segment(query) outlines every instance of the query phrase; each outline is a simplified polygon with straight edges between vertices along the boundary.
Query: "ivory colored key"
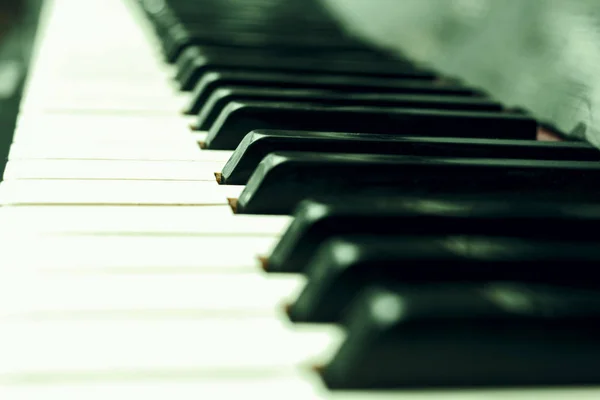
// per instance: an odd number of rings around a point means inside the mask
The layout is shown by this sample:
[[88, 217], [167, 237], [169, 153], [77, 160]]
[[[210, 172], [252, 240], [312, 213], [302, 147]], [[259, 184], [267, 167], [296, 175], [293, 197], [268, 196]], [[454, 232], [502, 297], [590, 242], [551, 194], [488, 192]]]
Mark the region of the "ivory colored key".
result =
[[72, 142], [87, 142], [91, 140], [138, 140], [142, 143], [153, 142], [157, 140], [174, 143], [180, 143], [187, 139], [188, 128], [185, 120], [176, 115], [163, 117], [155, 116], [109, 115], [100, 115], [89, 113], [82, 113], [78, 114], [66, 113], [45, 114], [39, 113], [25, 114], [21, 113], [13, 140], [15, 142], [21, 142], [29, 139], [34, 140], [50, 141], [64, 138]]
[[213, 182], [183, 181], [135, 181], [113, 180], [98, 181], [80, 180], [14, 180], [0, 183], [0, 204], [5, 205], [133, 205], [139, 206], [146, 205], [185, 205], [189, 206], [220, 205], [227, 203], [227, 197], [238, 195], [244, 187], [232, 186], [226, 188]]
[[102, 319], [68, 318], [52, 320], [39, 320], [17, 319], [13, 321], [2, 321], [3, 340], [0, 344], [0, 352], [3, 356], [0, 365], [0, 377], [14, 379], [50, 375], [81, 374], [90, 376], [106, 374], [112, 371], [133, 374], [164, 372], [185, 375], [194, 373], [201, 377], [213, 375], [218, 372], [255, 370], [276, 373], [280, 371], [292, 371], [300, 365], [309, 366], [315, 363], [328, 361], [343, 339], [343, 332], [338, 326], [326, 325], [293, 327], [282, 318], [256, 317], [249, 316], [192, 318], [178, 317], [164, 319], [148, 318], [133, 314], [130, 318], [106, 318]]
[[53, 207], [37, 206], [0, 207], [0, 230], [10, 234], [16, 232], [37, 232], [83, 234], [156, 235], [160, 234], [169, 235], [240, 235], [279, 237], [292, 221], [291, 217], [279, 216], [234, 215], [228, 205], [215, 206], [186, 207], [170, 206], [121, 207], [117, 206], [57, 206]]
[[148, 161], [207, 161], [226, 162], [232, 153], [228, 151], [200, 151], [192, 139], [185, 146], [171, 145], [164, 145], [160, 142], [156, 143], [151, 142], [145, 143], [134, 139], [130, 140], [95, 142], [87, 142], [76, 144], [63, 144], [59, 145], [55, 142], [48, 143], [41, 140], [33, 143], [16, 142], [12, 144], [9, 160], [37, 160], [60, 159], [91, 160], [125, 160]]
[[157, 115], [157, 114], [172, 115], [178, 112], [187, 102], [187, 97], [174, 95], [168, 91], [152, 90], [144, 90], [144, 86], [133, 84], [110, 87], [97, 88], [93, 87], [81, 89], [81, 85], [65, 90], [66, 81], [52, 84], [42, 90], [44, 95], [38, 97], [34, 100], [26, 102], [21, 106], [24, 111], [34, 110], [38, 111], [51, 112], [68, 110], [72, 112], [92, 111], [100, 111], [104, 113], [110, 111], [114, 114], [128, 113], [133, 114], [139, 113]]
[[2, 243], [11, 245], [4, 247], [0, 255], [0, 270], [10, 274], [20, 270], [66, 272], [81, 274], [102, 272], [111, 273], [170, 274], [215, 272], [222, 273], [259, 272], [256, 254], [270, 251], [277, 239], [268, 235], [201, 235], [91, 235], [35, 233], [35, 231], [26, 233], [0, 231]]
[[[1, 290], [0, 319], [21, 316], [31, 317], [40, 316], [48, 319], [57, 318], [102, 318], [106, 316], [125, 317], [138, 315], [142, 317], [190, 318], [194, 319], [215, 316], [271, 316], [276, 319], [285, 302], [293, 301], [304, 285], [305, 279], [302, 275], [276, 277], [255, 271], [234, 274], [214, 272], [199, 274], [81, 274], [48, 272], [31, 274], [11, 273], [9, 277], [4, 277], [0, 285]], [[24, 292], [23, 287], [29, 288]]]
[[86, 160], [14, 160], [8, 162], [4, 174], [4, 180], [34, 179], [64, 179], [109, 180], [113, 179], [130, 180], [155, 180], [178, 181], [207, 181], [214, 182], [214, 173], [221, 170], [223, 163], [213, 162], [172, 161]]

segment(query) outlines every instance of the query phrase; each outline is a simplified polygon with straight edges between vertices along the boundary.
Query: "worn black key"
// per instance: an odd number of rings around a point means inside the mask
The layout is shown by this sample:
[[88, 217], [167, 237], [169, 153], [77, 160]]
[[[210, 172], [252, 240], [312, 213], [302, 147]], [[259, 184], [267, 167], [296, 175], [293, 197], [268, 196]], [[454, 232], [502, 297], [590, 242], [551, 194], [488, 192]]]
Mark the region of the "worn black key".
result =
[[535, 140], [537, 133], [537, 122], [530, 117], [521, 114], [509, 113], [462, 111], [453, 111], [426, 109], [364, 106], [362, 107], [315, 105], [296, 103], [254, 102], [234, 102], [227, 106], [208, 132], [205, 144], [206, 148], [218, 150], [235, 150], [247, 133], [259, 129], [271, 129], [368, 133], [395, 135], [506, 139]]
[[555, 200], [570, 201], [583, 200], [596, 201], [600, 200], [600, 186], [596, 184], [600, 178], [600, 162], [549, 161], [496, 159], [471, 159], [428, 157], [282, 152], [275, 152], [265, 157], [249, 180], [234, 207], [238, 213], [259, 214], [290, 214], [304, 198], [329, 198], [348, 194], [389, 196], [400, 195], [422, 195], [429, 194], [463, 196], [482, 194], [489, 196], [510, 197], [546, 201]]
[[505, 158], [551, 160], [600, 161], [600, 151], [588, 144], [576, 142], [552, 142], [488, 139], [439, 138], [421, 137], [406, 137], [390, 135], [362, 134], [337, 132], [281, 131], [258, 130], [247, 134], [224, 167], [219, 177], [219, 182], [223, 184], [244, 185], [261, 161], [268, 153], [276, 151], [301, 151], [331, 153], [384, 154], [452, 157]]
[[310, 75], [317, 74], [331, 74], [365, 76], [376, 76], [431, 80], [437, 79], [435, 74], [407, 62], [395, 61], [382, 61], [373, 56], [368, 59], [351, 54], [333, 51], [321, 57], [313, 53], [304, 55], [253, 49], [249, 50], [228, 51], [208, 50], [195, 47], [186, 49], [178, 59], [179, 70], [176, 78], [180, 85], [181, 90], [187, 91], [192, 90], [205, 73], [216, 70], [223, 71], [242, 71], [249, 72], [253, 71], [269, 73], [280, 72], [291, 72]]
[[[306, 264], [307, 283], [297, 300], [288, 309], [289, 316], [294, 322], [335, 323], [340, 321], [347, 307], [365, 285], [377, 285], [395, 282], [412, 286], [433, 283], [471, 283], [496, 281], [509, 282], [524, 282], [563, 285], [583, 288], [598, 289], [600, 284], [596, 274], [600, 259], [600, 249], [596, 241], [576, 242], [563, 240], [557, 241], [516, 238], [475, 236], [393, 236], [343, 236], [330, 239], [323, 243], [310, 261]], [[520, 225], [525, 225], [528, 221], [524, 220]]]
[[266, 89], [243, 87], [226, 87], [215, 91], [202, 108], [198, 116], [197, 125], [198, 130], [209, 130], [228, 104], [233, 102], [262, 101], [284, 103], [304, 103], [312, 105], [357, 106], [394, 107], [474, 111], [504, 111], [500, 103], [480, 97], [427, 95], [409, 94], [375, 93], [345, 93], [323, 90], [293, 89]]
[[263, 259], [265, 269], [270, 272], [303, 272], [319, 246], [329, 238], [342, 235], [358, 235], [382, 238], [397, 235], [417, 236], [438, 235], [471, 235], [504, 236], [550, 240], [600, 240], [600, 230], [594, 228], [600, 224], [600, 206], [593, 204], [569, 204], [518, 200], [512, 201], [501, 199], [495, 201], [483, 194], [471, 200], [427, 196], [415, 197], [363, 197], [352, 195], [340, 197], [328, 202], [321, 202], [310, 200], [303, 201], [296, 210], [293, 221], [267, 259]]
[[427, 287], [408, 288], [403, 286], [370, 289], [357, 301], [347, 319], [347, 338], [331, 362], [320, 369], [323, 379], [330, 389], [386, 389], [452, 387], [482, 387], [580, 385], [600, 383], [600, 295], [595, 292], [545, 286], [497, 283], [484, 285], [434, 285]]
[[215, 91], [219, 88], [234, 86], [249, 87], [268, 89], [289, 88], [304, 89], [319, 89], [332, 90], [344, 93], [358, 93], [362, 92], [373, 93], [424, 94], [458, 96], [482, 96], [481, 92], [464, 86], [451, 80], [438, 80], [434, 81], [401, 79], [374, 77], [366, 77], [324, 74], [305, 75], [290, 73], [271, 73], [223, 71], [207, 72], [196, 86], [193, 92], [192, 99], [187, 108], [187, 114], [197, 114]]

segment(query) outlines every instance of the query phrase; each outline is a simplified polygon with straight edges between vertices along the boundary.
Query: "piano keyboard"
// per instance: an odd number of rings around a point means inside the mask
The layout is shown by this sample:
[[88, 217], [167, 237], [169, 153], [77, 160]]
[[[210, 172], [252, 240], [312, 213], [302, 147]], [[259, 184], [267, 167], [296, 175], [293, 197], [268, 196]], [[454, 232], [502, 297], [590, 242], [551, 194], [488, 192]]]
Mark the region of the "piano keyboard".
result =
[[[314, 36], [290, 35], [293, 25], [271, 44], [258, 33], [236, 36], [223, 59], [210, 78], [188, 67], [201, 64], [202, 47], [180, 47], [181, 42], [154, 33], [182, 34], [181, 27], [164, 28], [164, 1], [46, 0], [34, 61], [0, 192], [1, 271], [0, 286], [0, 399], [254, 398], [317, 399], [598, 399], [598, 345], [593, 339], [600, 309], [594, 291], [588, 292], [597, 252], [583, 233], [600, 214], [593, 204], [599, 193], [590, 183], [598, 172], [597, 151], [582, 143], [536, 143], [537, 125], [526, 113], [509, 109], [460, 84], [430, 76], [428, 71], [365, 49], [322, 24], [320, 54], [343, 50], [354, 54], [360, 69], [337, 62], [305, 65], [302, 73], [292, 74], [294, 60], [282, 56], [271, 71], [254, 58], [252, 72], [235, 67], [236, 57], [257, 44], [303, 48], [316, 43]], [[447, 325], [426, 314], [446, 313], [468, 319], [481, 312], [493, 324], [486, 301], [518, 327], [523, 309], [539, 331], [535, 299], [553, 300], [563, 308], [539, 307], [559, 322], [546, 325], [546, 336], [519, 340], [521, 359], [500, 334], [488, 344], [484, 328], [480, 348], [448, 344], [443, 334], [403, 348], [389, 328], [420, 312], [434, 330]], [[506, 178], [521, 179], [519, 195], [532, 194], [533, 179], [552, 169], [575, 199], [593, 203], [585, 206], [511, 209], [504, 203], [478, 208], [459, 195], [443, 203], [419, 197], [436, 190], [455, 196], [435, 176], [464, 188], [453, 167], [494, 198], [517, 190]], [[375, 168], [382, 181], [360, 178], [370, 189], [391, 181], [405, 170], [420, 174], [415, 191], [387, 193], [391, 208], [380, 192], [359, 193], [377, 201], [335, 214], [326, 203], [305, 204], [294, 214], [273, 211], [286, 200], [294, 210], [305, 192], [320, 196], [350, 195], [342, 183], [352, 179], [347, 169]], [[434, 268], [441, 259], [460, 269], [472, 262], [514, 270], [511, 260], [523, 268], [546, 266], [547, 274], [520, 274], [519, 268], [505, 275], [508, 280], [527, 275], [517, 287], [485, 286], [494, 277], [453, 278]], [[384, 267], [383, 258], [425, 268], [432, 281], [457, 280], [454, 285], [418, 290], [400, 286], [401, 279], [419, 281], [418, 274], [403, 277]], [[206, 14], [234, 25], [270, 2], [256, 2], [227, 19], [218, 7], [233, 7], [237, 2], [207, 2]], [[535, 284], [561, 284], [567, 263], [580, 273], [575, 280], [587, 288], [546, 290]], [[202, 36], [218, 24], [194, 23], [196, 38], [217, 47], [226, 35]], [[322, 169], [325, 183], [317, 188], [293, 177], [313, 174], [312, 163]], [[361, 293], [354, 280], [344, 281], [343, 267], [375, 285]], [[529, 388], [539, 370], [554, 376], [559, 386], [546, 388], [548, 374]], [[348, 157], [341, 152], [360, 153], [352, 140], [379, 154]], [[390, 282], [382, 284], [358, 263], [378, 269]], [[326, 130], [321, 134], [279, 132], [272, 129]], [[244, 139], [246, 127], [254, 122], [263, 131]], [[212, 79], [215, 89], [206, 101], [197, 101]], [[351, 295], [345, 282], [358, 293], [351, 306], [338, 305]], [[376, 336], [368, 348], [367, 328], [393, 336]], [[176, 9], [191, 11], [193, 2], [172, 1]], [[462, 368], [472, 369], [473, 386], [458, 373]], [[339, 237], [316, 250], [316, 238]], [[488, 371], [503, 371], [510, 381], [507, 385]], [[496, 186], [475, 168], [488, 168]], [[197, 103], [199, 116], [181, 114]], [[203, 104], [222, 107], [210, 117]], [[471, 321], [473, 342], [482, 327]], [[331, 213], [337, 224], [318, 223]], [[177, 64], [164, 62], [163, 43], [168, 57]], [[559, 185], [543, 195], [560, 194]], [[538, 344], [547, 354], [539, 359]], [[430, 353], [417, 350], [425, 343]]]

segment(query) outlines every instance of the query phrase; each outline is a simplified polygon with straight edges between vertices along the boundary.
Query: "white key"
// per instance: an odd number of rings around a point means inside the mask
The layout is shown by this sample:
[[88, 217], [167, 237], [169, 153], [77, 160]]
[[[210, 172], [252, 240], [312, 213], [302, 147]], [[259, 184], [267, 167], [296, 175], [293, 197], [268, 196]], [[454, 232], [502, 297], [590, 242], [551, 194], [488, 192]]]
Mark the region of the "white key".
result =
[[104, 272], [119, 273], [186, 273], [215, 272], [224, 273], [255, 272], [259, 266], [258, 255], [270, 254], [278, 239], [270, 235], [195, 235], [191, 234], [173, 235], [63, 235], [30, 232], [26, 233], [0, 231], [3, 248], [0, 254], [0, 271], [6, 274], [17, 273], [21, 269], [29, 271], [60, 271], [80, 274]]
[[142, 205], [220, 205], [227, 204], [226, 197], [237, 197], [244, 187], [236, 186], [219, 185], [215, 182], [163, 181], [118, 181], [52, 180], [13, 180], [0, 183], [0, 204], [7, 205]]
[[48, 144], [43, 141], [38, 141], [34, 143], [28, 143], [18, 142], [13, 144], [10, 151], [9, 160], [37, 160], [60, 159], [67, 160], [71, 159], [84, 160], [126, 160], [149, 161], [207, 161], [226, 162], [232, 153], [228, 151], [200, 151], [192, 140], [187, 143], [166, 145], [161, 142], [149, 142], [145, 143], [136, 139], [128, 141], [124, 140], [116, 141], [99, 141], [83, 143], [55, 143]]
[[295, 300], [305, 283], [304, 275], [261, 273], [257, 267], [257, 271], [234, 274], [213, 273], [191, 274], [80, 274], [52, 272], [46, 271], [42, 273], [12, 272], [0, 280], [0, 318], [21, 318], [25, 317], [49, 319], [80, 318], [92, 319], [149, 317], [156, 318], [202, 318], [208, 316], [269, 316], [276, 318], [281, 308], [287, 303]]
[[32, 140], [50, 143], [56, 140], [66, 140], [85, 143], [91, 140], [100, 141], [139, 140], [140, 145], [156, 140], [173, 143], [183, 143], [189, 132], [185, 119], [180, 116], [158, 116], [106, 115], [99, 115], [91, 113], [74, 114], [70, 113], [58, 114], [28, 113], [21, 113], [19, 118], [17, 127], [15, 131], [14, 142], [22, 142], [27, 140], [30, 145]]
[[240, 316], [232, 317], [195, 317], [154, 318], [150, 316], [123, 318], [88, 319], [84, 317], [46, 320], [9, 319], [2, 322], [2, 330], [0, 375], [15, 375], [68, 373], [74, 371], [85, 373], [105, 373], [110, 371], [145, 372], [161, 371], [184, 374], [191, 372], [210, 375], [217, 371], [242, 371], [268, 369], [276, 372], [283, 369], [294, 370], [299, 364], [308, 366], [328, 361], [343, 339], [344, 333], [339, 327], [328, 325], [293, 324], [284, 318]]
[[6, 232], [7, 237], [16, 232], [23, 232], [87, 234], [111, 234], [132, 235], [137, 234], [216, 235], [245, 235], [277, 237], [287, 229], [293, 218], [288, 216], [233, 215], [230, 206], [224, 206], [200, 207], [147, 206], [143, 207], [95, 206], [56, 206], [52, 207], [38, 206], [0, 207], [0, 232]]
[[127, 180], [162, 180], [185, 181], [215, 181], [215, 173], [222, 170], [223, 164], [212, 162], [178, 161], [147, 161], [107, 160], [14, 160], [8, 162], [4, 174], [4, 180], [41, 179], [114, 180], [118, 179]]
[[141, 93], [137, 88], [124, 85], [108, 90], [95, 92], [91, 90], [87, 92], [80, 90], [65, 90], [65, 85], [56, 83], [49, 87], [41, 88], [46, 95], [39, 96], [22, 104], [21, 109], [25, 111], [51, 112], [67, 110], [74, 113], [95, 111], [110, 112], [116, 114], [129, 113], [133, 114], [138, 113], [157, 115], [156, 114], [172, 115], [181, 111], [189, 101], [186, 96], [179, 97], [169, 93]]

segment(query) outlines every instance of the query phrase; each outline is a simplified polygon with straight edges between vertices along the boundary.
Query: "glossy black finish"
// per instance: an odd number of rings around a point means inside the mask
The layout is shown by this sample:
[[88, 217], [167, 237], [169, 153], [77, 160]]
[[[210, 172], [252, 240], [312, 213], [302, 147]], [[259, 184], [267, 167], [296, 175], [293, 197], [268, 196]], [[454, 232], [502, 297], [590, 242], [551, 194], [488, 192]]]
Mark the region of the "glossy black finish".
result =
[[164, 43], [164, 51], [168, 62], [174, 63], [184, 50], [191, 46], [205, 45], [212, 46], [220, 46], [234, 48], [262, 48], [285, 49], [292, 49], [296, 48], [302, 51], [308, 49], [318, 52], [323, 52], [343, 50], [360, 52], [365, 50], [365, 46], [357, 41], [339, 34], [335, 37], [330, 37], [327, 41], [313, 35], [274, 35], [270, 32], [216, 32], [205, 25], [197, 25], [187, 26], [179, 24], [169, 28]]
[[432, 80], [436, 78], [432, 72], [419, 68], [409, 63], [398, 60], [383, 60], [379, 57], [367, 57], [355, 53], [332, 50], [322, 55], [304, 54], [300, 51], [292, 54], [270, 50], [242, 49], [234, 52], [221, 49], [206, 47], [192, 47], [183, 52], [177, 61], [178, 71], [176, 78], [180, 85], [181, 90], [187, 91], [192, 90], [200, 79], [209, 71], [243, 71], [248, 72], [257, 71], [266, 73], [283, 72], [291, 72], [308, 75], [319, 74], [330, 74], [368, 76], [398, 77], [414, 79]]
[[[600, 262], [600, 248], [595, 241], [568, 241], [566, 237], [555, 241], [518, 238], [474, 236], [437, 236], [432, 234], [423, 236], [342, 236], [328, 240], [321, 245], [306, 266], [307, 284], [296, 301], [289, 307], [289, 316], [294, 322], [331, 323], [340, 322], [349, 304], [365, 286], [395, 283], [415, 286], [433, 283], [451, 283], [455, 284], [498, 281], [541, 283], [595, 289], [600, 287], [596, 270]], [[521, 225], [526, 230], [528, 221], [526, 217], [520, 224], [514, 224], [517, 231]]]
[[[257, 48], [310, 49], [316, 52], [336, 49], [365, 50], [367, 46], [344, 32], [318, 1], [310, 0], [284, 0], [254, 1], [250, 0], [238, 1], [204, 0], [200, 2], [190, 2], [186, 4], [178, 1], [167, 1], [164, 8], [157, 10], [150, 10], [158, 3], [148, 4], [148, 11], [161, 38], [164, 52], [168, 61], [173, 62], [188, 47], [198, 45], [223, 46], [232, 49], [253, 47]], [[312, 27], [305, 34], [297, 35], [306, 26]]]
[[273, 151], [302, 151], [326, 153], [389, 154], [446, 157], [508, 158], [521, 159], [590, 161], [600, 161], [600, 152], [588, 144], [571, 142], [567, 143], [513, 140], [415, 137], [406, 137], [391, 135], [361, 134], [340, 132], [325, 132], [258, 130], [246, 135], [222, 170], [220, 184], [244, 185], [264, 157]]
[[492, 283], [476, 285], [434, 285], [411, 288], [401, 286], [370, 289], [357, 301], [348, 317], [347, 338], [331, 362], [322, 369], [322, 376], [330, 389], [384, 389], [453, 387], [546, 386], [600, 383], [600, 297], [598, 293], [561, 288], [529, 285]]
[[240, 196], [236, 212], [254, 214], [291, 214], [300, 201], [309, 198], [324, 198], [352, 194], [356, 195], [367, 194], [383, 196], [406, 195], [445, 194], [459, 197], [472, 195], [503, 196], [544, 201], [556, 200], [569, 201], [583, 200], [600, 201], [600, 188], [597, 184], [600, 178], [600, 162], [548, 161], [496, 159], [471, 159], [403, 156], [278, 152], [269, 154], [260, 164]]
[[235, 102], [228, 105], [209, 131], [205, 142], [206, 148], [218, 150], [235, 150], [245, 135], [253, 130], [264, 129], [351, 132], [397, 135], [478, 138], [535, 140], [537, 133], [537, 124], [535, 120], [521, 114], [485, 112], [433, 110], [412, 108], [321, 106], [289, 103], [263, 102]]
[[354, 195], [339, 197], [329, 202], [303, 201], [295, 211], [293, 221], [284, 233], [268, 258], [266, 265], [268, 272], [304, 272], [316, 250], [323, 242], [335, 236], [346, 235], [370, 236], [384, 240], [387, 236], [402, 235], [418, 237], [430, 235], [472, 235], [503, 236], [552, 240], [600, 240], [600, 231], [594, 228], [600, 224], [600, 206], [593, 204], [569, 204], [546, 202], [527, 202], [522, 199], [510, 200], [502, 199], [492, 200], [484, 194], [471, 200], [427, 196], [415, 197], [362, 197]]
[[415, 80], [379, 77], [366, 77], [329, 74], [322, 74], [306, 75], [294, 73], [271, 73], [228, 71], [212, 71], [204, 75], [194, 89], [191, 101], [186, 110], [187, 114], [197, 114], [217, 89], [233, 86], [268, 89], [279, 89], [283, 88], [337, 91], [343, 93], [385, 93], [408, 94], [421, 94], [459, 96], [482, 96], [482, 93], [474, 89], [466, 87], [452, 80], [440, 81]]
[[209, 130], [219, 116], [229, 103], [233, 102], [256, 101], [302, 103], [314, 105], [363, 106], [420, 108], [448, 110], [483, 111], [502, 111], [503, 107], [498, 103], [481, 97], [395, 94], [387, 93], [345, 93], [323, 90], [295, 89], [268, 89], [237, 87], [226, 87], [215, 91], [202, 108], [198, 116], [197, 124], [198, 130]]

